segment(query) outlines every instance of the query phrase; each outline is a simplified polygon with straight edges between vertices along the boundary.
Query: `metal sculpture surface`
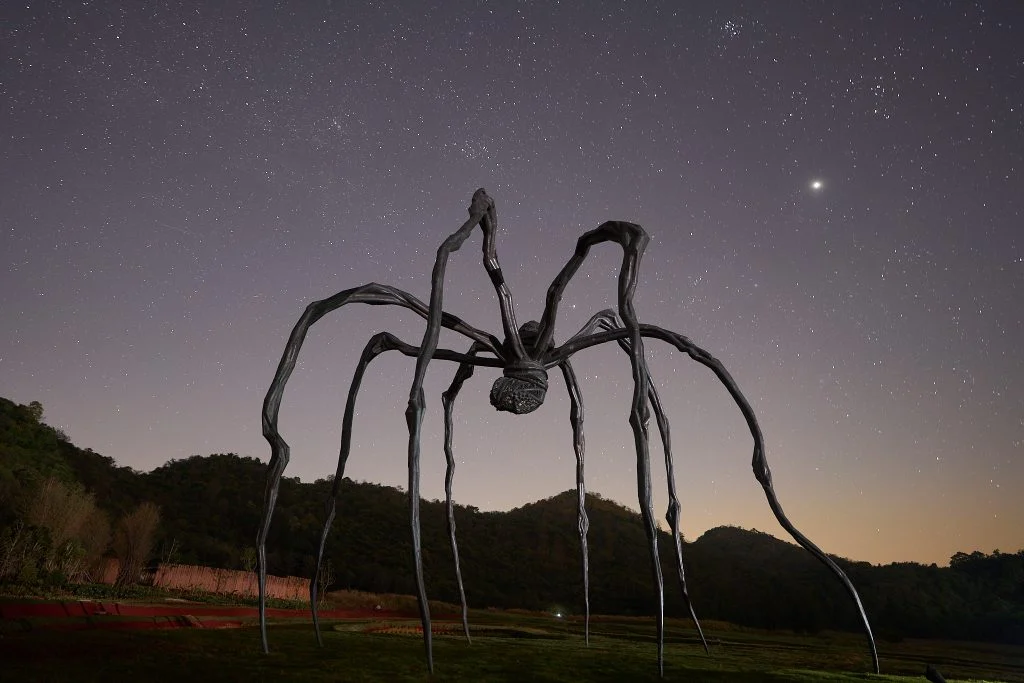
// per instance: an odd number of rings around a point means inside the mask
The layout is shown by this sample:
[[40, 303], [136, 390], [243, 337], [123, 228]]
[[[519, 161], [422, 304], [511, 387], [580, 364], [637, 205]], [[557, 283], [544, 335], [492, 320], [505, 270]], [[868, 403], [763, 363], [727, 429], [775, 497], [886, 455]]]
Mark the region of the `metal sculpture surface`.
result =
[[[658, 667], [664, 673], [664, 591], [652, 497], [648, 431], [649, 415], [653, 408], [665, 455], [669, 502], [667, 516], [674, 538], [676, 566], [683, 597], [706, 651], [707, 645], [688, 595], [685, 579], [669, 427], [657, 390], [651, 382], [644, 356], [644, 339], [661, 339], [714, 372], [740, 409], [754, 440], [752, 468], [779, 523], [806, 549], [838, 576], [855, 603], [869, 641], [875, 672], [879, 671], [878, 656], [870, 625], [856, 589], [841, 568], [788, 520], [774, 491], [760, 428], [750, 405], [722, 363], [681, 334], [638, 321], [633, 302], [639, 264], [650, 237], [638, 224], [609, 220], [579, 238], [575, 251], [549, 288], [541, 321], [517, 325], [510, 292], [504, 280], [495, 249], [497, 219], [493, 201], [482, 188], [472, 196], [468, 220], [439, 246], [432, 274], [429, 305], [394, 287], [372, 283], [311, 303], [294, 326], [263, 405], [262, 430], [272, 449], [262, 519], [257, 538], [260, 625], [263, 650], [268, 651], [266, 628], [266, 541], [283, 471], [289, 460], [289, 447], [278, 431], [278, 415], [285, 385], [293, 370], [309, 327], [328, 313], [346, 304], [395, 305], [410, 309], [428, 321], [421, 345], [412, 346], [384, 331], [371, 337], [363, 350], [351, 384], [344, 414], [338, 464], [317, 556], [319, 570], [350, 448], [355, 400], [367, 366], [379, 354], [393, 350], [417, 359], [406, 415], [408, 430], [408, 495], [414, 567], [428, 670], [433, 671], [431, 620], [424, 582], [420, 533], [420, 430], [425, 407], [423, 383], [428, 363], [435, 358], [459, 363], [450, 387], [443, 394], [445, 434], [447, 523], [461, 601], [464, 632], [469, 639], [468, 619], [455, 532], [452, 496], [454, 461], [451, 448], [453, 404], [461, 388], [477, 366], [502, 368], [502, 376], [491, 386], [490, 401], [496, 409], [523, 415], [542, 405], [548, 386], [547, 369], [559, 368], [570, 398], [570, 418], [577, 464], [578, 532], [581, 543], [585, 614], [585, 637], [589, 644], [589, 576], [584, 474], [583, 402], [569, 358], [579, 350], [614, 341], [629, 356], [634, 384], [629, 420], [636, 446], [638, 495], [656, 590]], [[595, 314], [584, 327], [561, 346], [553, 342], [555, 321], [562, 293], [594, 245], [610, 241], [622, 246], [623, 258], [618, 280], [618, 313], [609, 309]], [[479, 224], [483, 232], [483, 263], [497, 293], [503, 324], [503, 340], [443, 311], [443, 287], [448, 260]], [[442, 325], [473, 341], [465, 354], [437, 347]], [[317, 609], [317, 580], [311, 580], [311, 604], [317, 638], [322, 646]]]

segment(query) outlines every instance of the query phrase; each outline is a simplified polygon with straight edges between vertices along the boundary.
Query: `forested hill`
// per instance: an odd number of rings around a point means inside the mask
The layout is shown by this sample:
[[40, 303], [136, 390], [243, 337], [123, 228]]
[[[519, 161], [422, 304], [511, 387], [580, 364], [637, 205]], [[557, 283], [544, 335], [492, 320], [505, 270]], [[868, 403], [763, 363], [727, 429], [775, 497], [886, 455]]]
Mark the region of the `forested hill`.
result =
[[[49, 477], [84, 488], [112, 521], [147, 500], [161, 507], [160, 521], [151, 559], [242, 569], [250, 558], [261, 513], [266, 467], [261, 461], [230, 454], [198, 456], [170, 462], [146, 474], [129, 469], [89, 449], [80, 449], [42, 421], [42, 406], [0, 399], [0, 538], [22, 520], [38, 487]], [[827, 628], [858, 629], [858, 619], [850, 599], [827, 569], [799, 547], [756, 531], [721, 526], [684, 545], [688, 585], [698, 615], [749, 626], [814, 631]], [[948, 568], [901, 563], [881, 567], [837, 558], [857, 586], [877, 633], [883, 637], [944, 637], [1024, 643], [1024, 550], [1013, 553], [957, 553]], [[577, 528], [575, 491], [571, 491], [506, 512], [483, 512], [467, 506], [456, 506], [460, 560], [470, 605], [580, 611], [582, 602], [582, 575]], [[394, 488], [343, 480], [328, 550], [335, 576], [333, 587], [410, 594], [414, 593], [406, 493]], [[651, 614], [653, 602], [652, 576], [646, 539], [637, 513], [592, 494], [588, 497], [591, 603], [594, 613]], [[283, 482], [267, 549], [271, 573], [310, 576], [331, 480], [304, 483], [288, 477]], [[431, 598], [458, 602], [443, 502], [424, 501], [421, 513], [427, 587]], [[669, 615], [684, 616], [671, 536], [661, 533], [659, 539]]]

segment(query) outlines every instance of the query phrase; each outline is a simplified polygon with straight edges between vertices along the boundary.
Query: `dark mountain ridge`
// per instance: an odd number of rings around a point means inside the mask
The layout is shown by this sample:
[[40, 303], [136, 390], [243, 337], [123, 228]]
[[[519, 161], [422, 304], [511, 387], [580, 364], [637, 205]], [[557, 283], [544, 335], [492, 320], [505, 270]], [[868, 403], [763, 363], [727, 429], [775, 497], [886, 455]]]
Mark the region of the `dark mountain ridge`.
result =
[[[161, 520], [154, 559], [233, 568], [244, 568], [261, 515], [266, 465], [255, 459], [224, 453], [172, 461], [147, 473], [117, 466], [112, 459], [73, 445], [62, 434], [41, 422], [41, 406], [22, 406], [0, 398], [0, 532], [15, 523], [37, 486], [49, 476], [78, 485], [95, 495], [96, 504], [114, 518], [146, 500], [161, 506]], [[689, 591], [699, 617], [763, 628], [781, 628], [812, 632], [824, 629], [859, 630], [859, 620], [850, 599], [834, 576], [803, 549], [762, 532], [720, 526], [683, 545]], [[907, 563], [877, 566], [835, 557], [857, 587], [877, 633], [883, 637], [940, 637], [1024, 643], [1024, 552], [996, 553], [957, 553], [948, 568]], [[575, 490], [504, 512], [486, 512], [456, 504], [459, 552], [468, 602], [475, 607], [581, 610], [583, 590]], [[326, 548], [335, 576], [332, 587], [409, 594], [414, 593], [406, 493], [395, 488], [347, 480], [341, 482], [337, 516]], [[591, 609], [596, 613], [649, 615], [653, 610], [654, 596], [647, 540], [638, 513], [593, 493], [587, 497]], [[324, 504], [333, 484], [327, 478], [308, 483], [285, 477], [267, 547], [271, 573], [311, 576], [323, 517]], [[421, 508], [423, 548], [428, 595], [456, 603], [458, 596], [443, 502], [424, 501]], [[658, 538], [668, 615], [687, 615], [678, 585], [673, 538], [663, 531]]]

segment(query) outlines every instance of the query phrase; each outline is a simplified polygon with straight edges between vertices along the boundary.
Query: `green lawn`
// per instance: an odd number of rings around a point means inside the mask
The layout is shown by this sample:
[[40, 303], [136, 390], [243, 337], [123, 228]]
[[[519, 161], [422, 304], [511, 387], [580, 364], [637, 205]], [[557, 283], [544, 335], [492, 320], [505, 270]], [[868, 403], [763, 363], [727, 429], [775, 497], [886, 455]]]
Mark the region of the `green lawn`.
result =
[[[548, 617], [481, 612], [471, 617], [474, 639], [470, 646], [450, 624], [434, 640], [435, 675], [427, 675], [421, 636], [412, 633], [417, 621], [359, 622], [326, 622], [323, 648], [317, 647], [310, 623], [273, 623], [269, 631], [271, 655], [262, 655], [256, 628], [129, 631], [94, 630], [72, 631], [51, 630], [10, 622], [0, 624], [0, 660], [5, 681], [224, 681], [806, 681], [922, 680], [926, 662], [936, 665], [948, 680], [1024, 681], [1024, 647], [924, 641], [880, 644], [884, 676], [869, 675], [870, 661], [863, 638], [852, 633], [809, 636], [743, 630], [713, 624], [707, 629], [713, 652], [706, 656], [686, 622], [670, 623], [663, 680], [658, 677], [652, 622], [648, 619], [608, 619], [593, 622], [590, 647], [582, 641], [580, 624]], [[367, 632], [385, 627], [390, 633]]]

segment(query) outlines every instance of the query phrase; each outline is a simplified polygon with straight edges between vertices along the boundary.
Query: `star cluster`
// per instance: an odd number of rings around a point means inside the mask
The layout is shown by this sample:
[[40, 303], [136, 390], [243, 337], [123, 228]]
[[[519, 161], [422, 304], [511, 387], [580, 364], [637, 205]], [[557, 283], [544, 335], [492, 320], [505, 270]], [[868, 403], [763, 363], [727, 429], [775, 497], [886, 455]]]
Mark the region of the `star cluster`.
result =
[[[779, 494], [794, 522], [830, 552], [875, 562], [906, 560], [944, 563], [955, 551], [1019, 549], [1024, 457], [1024, 271], [1022, 171], [1024, 164], [1024, 16], [1010, 3], [499, 2], [460, 0], [431, 7], [401, 0], [389, 3], [26, 3], [5, 8], [0, 23], [0, 208], [0, 394], [19, 402], [42, 401], [48, 422], [123, 465], [147, 470], [173, 458], [227, 451], [266, 458], [259, 409], [291, 326], [308, 302], [366, 282], [391, 284], [427, 300], [436, 246], [462, 223], [472, 191], [485, 186], [498, 203], [498, 253], [522, 322], [540, 317], [546, 290], [582, 233], [611, 218], [642, 223], [652, 236], [635, 299], [641, 320], [684, 333], [725, 362], [760, 417]], [[685, 534], [728, 523], [781, 533], [750, 472], [750, 439], [736, 407], [708, 371], [651, 342], [648, 359], [672, 421]], [[525, 417], [497, 414], [486, 403], [491, 374], [480, 369], [456, 404], [456, 500], [485, 509], [506, 509], [571, 488], [575, 469], [566, 397], [554, 377], [545, 408]], [[288, 474], [309, 480], [333, 474], [347, 385], [364, 341], [381, 329], [418, 344], [424, 323], [406, 310], [350, 306], [314, 326], [282, 408], [282, 431], [294, 449]], [[586, 408], [588, 488], [635, 507], [635, 454], [627, 420], [632, 387], [629, 364], [616, 349], [594, 349], [575, 358]], [[401, 486], [406, 480], [405, 412], [413, 361], [385, 356], [372, 365], [359, 398], [350, 477]], [[445, 309], [498, 335], [498, 303], [480, 261], [479, 233], [451, 258], [446, 283]], [[566, 292], [555, 339], [566, 339], [596, 311], [613, 306], [620, 255], [607, 246], [595, 250]], [[444, 496], [440, 395], [455, 369], [436, 361], [427, 377], [423, 493]], [[664, 511], [664, 471], [655, 466], [656, 506]], [[441, 345], [464, 351], [469, 341], [446, 333]]]

